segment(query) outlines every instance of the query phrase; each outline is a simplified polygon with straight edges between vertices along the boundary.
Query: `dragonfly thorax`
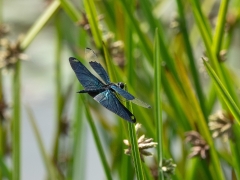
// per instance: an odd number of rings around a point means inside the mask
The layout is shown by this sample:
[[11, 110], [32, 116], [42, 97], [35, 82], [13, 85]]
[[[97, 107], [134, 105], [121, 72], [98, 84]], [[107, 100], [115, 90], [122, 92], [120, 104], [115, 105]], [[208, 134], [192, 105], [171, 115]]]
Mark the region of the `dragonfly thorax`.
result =
[[116, 84], [116, 85], [122, 89], [123, 89], [125, 85], [123, 84], [125, 83], [120, 82]]

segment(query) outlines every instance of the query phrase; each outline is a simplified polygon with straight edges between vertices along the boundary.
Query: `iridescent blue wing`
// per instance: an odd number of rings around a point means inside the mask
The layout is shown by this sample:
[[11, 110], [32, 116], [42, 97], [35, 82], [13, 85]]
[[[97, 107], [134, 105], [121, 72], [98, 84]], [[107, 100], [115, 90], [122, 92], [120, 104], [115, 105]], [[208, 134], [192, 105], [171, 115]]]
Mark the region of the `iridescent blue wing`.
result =
[[122, 89], [115, 85], [112, 85], [111, 87], [110, 85], [111, 89], [112, 89], [126, 99], [140, 106], [147, 108], [151, 108], [152, 107], [148, 104], [136, 98], [132, 95], [126, 91]]
[[73, 57], [70, 57], [69, 60], [70, 64], [76, 75], [78, 79], [85, 89], [89, 89], [92, 90], [96, 89], [100, 89], [105, 85], [91, 73], [80, 61]]
[[115, 85], [111, 85], [110, 88], [112, 89], [123, 97], [128, 100], [133, 100], [135, 97], [126, 91]]
[[118, 115], [124, 119], [130, 122], [135, 123], [136, 121], [135, 116], [123, 105], [121, 103], [115, 95], [111, 90], [107, 90], [101, 93], [100, 93], [94, 97], [94, 99], [106, 108], [114, 113]]
[[98, 60], [96, 53], [91, 49], [90, 48], [86, 48], [85, 51], [85, 59], [88, 61], [92, 68], [93, 68], [106, 84], [109, 84], [110, 82], [109, 77], [107, 73], [103, 67], [102, 67], [100, 63], [97, 62]]
[[103, 67], [102, 67], [100, 63], [91, 61], [89, 64], [91, 65], [91, 66], [97, 73], [107, 85], [108, 84], [110, 83], [109, 77], [107, 73]]

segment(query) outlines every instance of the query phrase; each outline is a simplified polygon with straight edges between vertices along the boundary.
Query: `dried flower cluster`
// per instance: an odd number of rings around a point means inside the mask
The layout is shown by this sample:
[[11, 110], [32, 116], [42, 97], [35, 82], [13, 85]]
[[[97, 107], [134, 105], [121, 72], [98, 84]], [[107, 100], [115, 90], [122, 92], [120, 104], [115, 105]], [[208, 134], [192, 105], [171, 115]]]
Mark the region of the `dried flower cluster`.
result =
[[[156, 147], [157, 143], [152, 141], [154, 140], [151, 138], [145, 138], [145, 135], [143, 135], [139, 137], [138, 142], [138, 146], [140, 154], [141, 159], [144, 163], [144, 159], [143, 156], [151, 156], [154, 155], [146, 150], [150, 148]], [[125, 149], [124, 153], [128, 155], [132, 154], [131, 153], [131, 145], [129, 141], [127, 140], [123, 140], [124, 144], [128, 146], [128, 149]], [[141, 126], [138, 122], [135, 126], [136, 132], [137, 135], [138, 133], [138, 132]]]
[[221, 111], [217, 111], [216, 113], [210, 116], [209, 117], [209, 121], [208, 125], [210, 130], [213, 131], [212, 136], [213, 138], [222, 137], [225, 141], [229, 139], [231, 137], [232, 133], [232, 129], [233, 121], [229, 118], [225, 112]]
[[177, 165], [173, 163], [173, 160], [172, 159], [168, 159], [167, 161], [167, 159], [163, 159], [162, 166], [158, 168], [160, 168], [160, 171], [162, 171], [165, 178], [167, 179], [171, 179], [171, 176], [175, 173], [175, 169]]
[[181, 26], [180, 22], [181, 24], [179, 17], [176, 15], [175, 14], [170, 23], [170, 27], [173, 31], [175, 34], [179, 34], [181, 31]]
[[14, 67], [14, 66], [18, 60], [26, 60], [27, 58], [27, 56], [26, 55], [22, 53], [22, 51], [20, 47], [20, 38], [15, 42], [11, 43], [9, 40], [4, 38], [5, 39], [0, 39], [0, 68], [6, 68], [8, 69]]
[[9, 32], [9, 27], [8, 26], [4, 24], [0, 24], [0, 38], [2, 38], [8, 34]]
[[[106, 44], [109, 49], [109, 51], [111, 55], [117, 64], [118, 66], [123, 67], [125, 62], [124, 57], [124, 44], [122, 41], [118, 40], [119, 41], [114, 41], [114, 34], [110, 32], [107, 31], [107, 32], [103, 30], [103, 28], [99, 25], [100, 26], [99, 28], [103, 33], [103, 40]], [[80, 26], [85, 30], [87, 31], [90, 36], [92, 36], [91, 28], [87, 17], [85, 13], [82, 13], [82, 17], [83, 17], [81, 21], [77, 23]], [[104, 17], [103, 15], [99, 15], [97, 18], [98, 21], [100, 21], [105, 18]]]
[[191, 158], [196, 156], [200, 156], [203, 160], [204, 159], [208, 158], [209, 149], [209, 145], [207, 143], [201, 136], [198, 132], [194, 131], [190, 131], [185, 134], [185, 141], [190, 143], [192, 146], [191, 151], [192, 151], [189, 155], [188, 157]]
[[60, 132], [63, 136], [67, 136], [69, 131], [70, 125], [70, 121], [66, 118], [68, 117], [64, 116], [61, 118], [60, 125]]
[[[89, 34], [90, 35], [92, 36], [92, 34], [88, 19], [86, 14], [84, 13], [82, 13], [82, 20], [77, 23], [77, 25], [81, 26], [84, 30], [86, 30]], [[99, 15], [97, 18], [98, 21], [102, 21], [100, 20], [104, 19], [104, 15]]]
[[124, 67], [125, 62], [124, 53], [124, 45], [123, 41], [119, 40], [118, 41], [114, 41], [114, 37], [113, 33], [110, 32], [108, 33], [104, 36], [104, 41], [106, 42], [107, 46], [109, 49], [109, 51], [114, 60], [117, 64], [118, 66], [123, 67]]

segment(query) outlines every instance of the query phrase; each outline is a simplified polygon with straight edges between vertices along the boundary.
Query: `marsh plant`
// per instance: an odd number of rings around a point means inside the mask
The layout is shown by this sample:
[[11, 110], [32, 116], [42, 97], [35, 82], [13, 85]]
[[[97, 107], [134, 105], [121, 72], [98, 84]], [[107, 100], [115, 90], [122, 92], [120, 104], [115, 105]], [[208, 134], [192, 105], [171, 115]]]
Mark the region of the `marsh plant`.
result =
[[[27, 115], [28, 123], [34, 133], [36, 143], [28, 142], [32, 146], [37, 145], [45, 170], [45, 174], [37, 175], [51, 180], [72, 179], [88, 179], [87, 164], [91, 167], [91, 174], [99, 172], [94, 170], [95, 162], [91, 162], [88, 157], [92, 156], [88, 144], [94, 141], [97, 155], [102, 166], [101, 170], [104, 176], [96, 175], [101, 179], [119, 179], [123, 180], [140, 179], [167, 179], [184, 180], [200, 179], [209, 180], [240, 179], [240, 126], [239, 67], [240, 5], [240, 0], [200, 0], [97, 0], [84, 0], [80, 1], [68, 0], [61, 0], [41, 1], [42, 11], [34, 22], [27, 23], [27, 28], [19, 28], [6, 19], [4, 10], [9, 2], [0, 0], [0, 145], [0, 179], [20, 180], [25, 172], [22, 167], [26, 159], [22, 158], [23, 143], [22, 138], [23, 110]], [[111, 82], [122, 82], [126, 84], [126, 91], [130, 92], [149, 104], [152, 108], [144, 109], [116, 95], [119, 100], [135, 117], [136, 123], [126, 121], [108, 111], [86, 94], [79, 94], [75, 92], [84, 89], [79, 83], [73, 73], [66, 57], [75, 57], [89, 69], [89, 63], [85, 58], [84, 50], [87, 46], [93, 49], [98, 57], [96, 61], [101, 64], [109, 76]], [[46, 148], [43, 138], [44, 131], [39, 130], [40, 118], [32, 109], [33, 105], [22, 100], [24, 83], [23, 73], [33, 73], [30, 64], [41, 58], [33, 54], [29, 57], [27, 53], [31, 49], [38, 51], [39, 46], [47, 45], [32, 43], [47, 26], [51, 31], [51, 37], [55, 43], [52, 49], [54, 57], [48, 56], [54, 66], [51, 70], [54, 76], [54, 96], [49, 97], [54, 103], [54, 110], [55, 118], [49, 117], [47, 122], [54, 125], [51, 148]], [[67, 68], [71, 74], [67, 78], [67, 83], [62, 83]], [[5, 82], [10, 80], [11, 90], [7, 89]], [[31, 3], [23, 10], [30, 11]], [[48, 85], [41, 82], [43, 87], [48, 90]], [[87, 134], [91, 134], [92, 140], [87, 139]], [[38, 83], [40, 78], [36, 77], [33, 81]], [[32, 158], [30, 152], [27, 158]]]

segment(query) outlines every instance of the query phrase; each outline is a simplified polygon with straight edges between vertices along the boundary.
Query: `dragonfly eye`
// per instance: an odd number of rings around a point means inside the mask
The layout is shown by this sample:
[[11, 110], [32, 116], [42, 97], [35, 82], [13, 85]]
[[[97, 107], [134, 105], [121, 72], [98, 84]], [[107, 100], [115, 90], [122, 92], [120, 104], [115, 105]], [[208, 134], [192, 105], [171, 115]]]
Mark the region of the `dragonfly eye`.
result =
[[120, 82], [117, 84], [122, 90], [124, 87], [124, 83]]

